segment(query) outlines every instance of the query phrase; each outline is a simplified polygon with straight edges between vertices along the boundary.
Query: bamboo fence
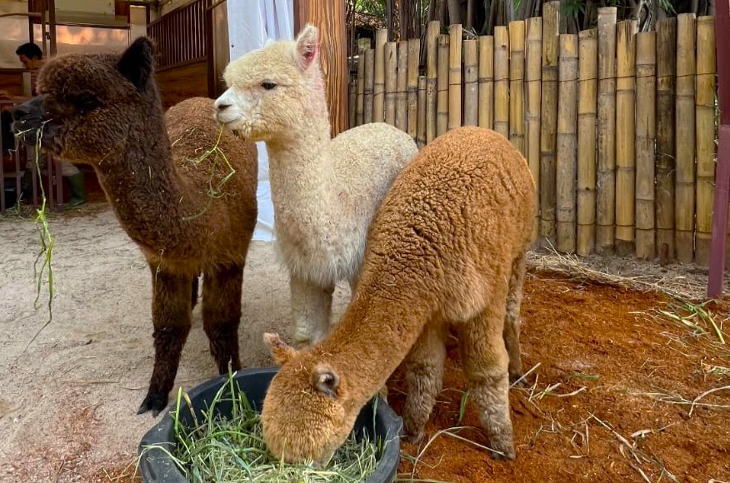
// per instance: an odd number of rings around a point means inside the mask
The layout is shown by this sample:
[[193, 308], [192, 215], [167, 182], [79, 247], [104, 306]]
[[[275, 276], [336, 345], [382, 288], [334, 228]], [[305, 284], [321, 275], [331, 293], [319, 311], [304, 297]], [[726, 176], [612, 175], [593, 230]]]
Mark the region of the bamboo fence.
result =
[[421, 148], [449, 130], [466, 125], [476, 125], [498, 131], [524, 155], [535, 180], [539, 209], [533, 230], [534, 244], [584, 256], [594, 253], [632, 255], [640, 258], [708, 264], [715, 176], [717, 127], [716, 104], [717, 87], [714, 18], [684, 14], [659, 21], [655, 32], [638, 32], [635, 20], [617, 22], [616, 7], [599, 8], [597, 28], [570, 35], [562, 33], [559, 1], [544, 4], [543, 17], [511, 22], [508, 26], [495, 27], [494, 36], [474, 36], [455, 24], [444, 28], [437, 21], [429, 22], [423, 44], [419, 39], [389, 42], [384, 31], [377, 32], [375, 43], [361, 39], [350, 85], [352, 124], [385, 121], [409, 133]]

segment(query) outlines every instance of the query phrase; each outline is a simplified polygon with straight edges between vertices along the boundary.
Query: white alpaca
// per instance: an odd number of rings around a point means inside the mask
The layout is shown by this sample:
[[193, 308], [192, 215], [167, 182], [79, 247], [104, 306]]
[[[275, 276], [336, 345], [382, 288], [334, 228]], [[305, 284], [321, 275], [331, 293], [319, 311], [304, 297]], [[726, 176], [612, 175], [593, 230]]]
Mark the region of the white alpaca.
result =
[[290, 273], [291, 302], [295, 326], [294, 340], [302, 346], [321, 340], [328, 330], [333, 289], [338, 281], [347, 280], [354, 292], [363, 255], [369, 225], [378, 207], [399, 172], [418, 152], [416, 144], [407, 133], [384, 123], [373, 123], [350, 129], [332, 139], [322, 71], [318, 59], [318, 29], [308, 24], [294, 41], [276, 41], [245, 55], [227, 65], [224, 75], [228, 88], [215, 102], [216, 120], [251, 141], [266, 141], [269, 157], [269, 171], [278, 250]]

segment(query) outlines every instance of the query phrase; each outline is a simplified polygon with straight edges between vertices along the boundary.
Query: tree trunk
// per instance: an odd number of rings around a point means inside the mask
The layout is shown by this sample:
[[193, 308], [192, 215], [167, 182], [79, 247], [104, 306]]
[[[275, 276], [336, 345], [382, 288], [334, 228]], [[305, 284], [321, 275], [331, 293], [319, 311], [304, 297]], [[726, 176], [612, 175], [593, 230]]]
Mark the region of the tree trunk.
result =
[[310, 23], [319, 28], [320, 42], [320, 60], [325, 79], [327, 99], [330, 111], [331, 131], [333, 137], [343, 131], [348, 129], [348, 97], [349, 77], [347, 67], [347, 44], [345, 10], [345, 2], [316, 2], [322, 5], [316, 8], [311, 0], [300, 0], [294, 3], [294, 22], [295, 32], [299, 32], [306, 23]]
[[461, 0], [448, 0], [448, 4], [449, 24], [462, 24], [461, 7]]

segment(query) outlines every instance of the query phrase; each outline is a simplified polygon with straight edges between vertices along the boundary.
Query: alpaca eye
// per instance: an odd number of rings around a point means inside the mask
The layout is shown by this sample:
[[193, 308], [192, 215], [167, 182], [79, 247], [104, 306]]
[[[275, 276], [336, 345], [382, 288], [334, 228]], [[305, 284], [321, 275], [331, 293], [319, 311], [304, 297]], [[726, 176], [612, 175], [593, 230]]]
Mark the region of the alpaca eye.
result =
[[276, 86], [276, 84], [272, 82], [268, 81], [265, 81], [261, 83], [261, 87], [262, 87], [267, 90], [271, 90], [275, 88]]
[[93, 96], [86, 94], [82, 94], [77, 96], [72, 96], [69, 100], [78, 107], [84, 109], [93, 109], [100, 106], [101, 104], [98, 99]]

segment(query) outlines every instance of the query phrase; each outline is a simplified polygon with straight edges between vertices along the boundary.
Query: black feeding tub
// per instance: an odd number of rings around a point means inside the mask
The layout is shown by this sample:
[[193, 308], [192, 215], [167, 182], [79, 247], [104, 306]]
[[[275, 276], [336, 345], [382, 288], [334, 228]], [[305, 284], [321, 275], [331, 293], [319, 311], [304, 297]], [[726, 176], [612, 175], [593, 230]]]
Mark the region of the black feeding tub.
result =
[[[356, 421], [354, 431], [358, 434], [367, 433], [371, 440], [378, 440], [386, 442], [379, 457], [376, 469], [364, 483], [391, 483], [395, 478], [399, 461], [399, 435], [403, 422], [381, 398], [377, 403], [373, 400], [362, 409]], [[143, 436], [139, 448], [140, 455], [139, 467], [144, 483], [190, 483], [162, 447], [172, 452], [175, 446], [173, 420], [169, 413], [175, 409], [173, 403], [160, 421]], [[278, 367], [245, 369], [238, 371], [234, 378], [238, 386], [256, 410], [260, 410], [266, 391]], [[196, 412], [207, 409], [222, 386], [230, 381], [227, 375], [222, 375], [193, 388], [188, 394]], [[216, 413], [229, 417], [232, 409], [230, 401], [221, 400], [216, 407]], [[181, 411], [180, 421], [190, 426], [193, 422], [189, 411]], [[144, 449], [151, 444], [156, 447]]]

